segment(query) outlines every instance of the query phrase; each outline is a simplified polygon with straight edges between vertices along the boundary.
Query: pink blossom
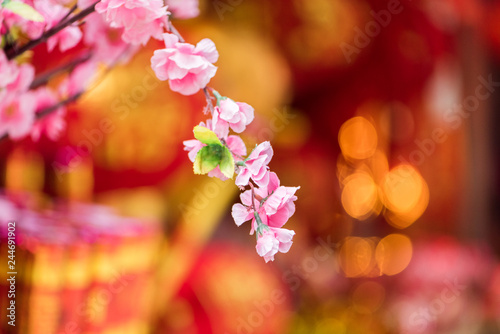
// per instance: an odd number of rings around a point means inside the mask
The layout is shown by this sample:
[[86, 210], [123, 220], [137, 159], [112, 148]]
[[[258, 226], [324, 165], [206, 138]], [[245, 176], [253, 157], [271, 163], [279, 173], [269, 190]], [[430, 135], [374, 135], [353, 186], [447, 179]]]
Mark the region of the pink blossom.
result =
[[161, 80], [169, 80], [169, 84], [171, 89], [184, 95], [190, 95], [194, 94], [206, 86], [217, 71], [217, 67], [212, 64], [217, 61], [219, 55], [213, 42], [209, 39], [202, 39], [196, 46], [186, 43], [180, 43], [177, 35], [165, 33], [163, 36], [166, 48], [154, 51], [154, 55], [151, 59], [151, 65], [157, 77]]
[[251, 190], [247, 190], [240, 195], [241, 203], [234, 204], [232, 208], [232, 215], [235, 223], [239, 226], [245, 222], [252, 219], [252, 227], [251, 234], [258, 227], [254, 215], [253, 206], [256, 208], [262, 223], [271, 227], [281, 228], [295, 212], [295, 205], [293, 202], [298, 199], [294, 194], [301, 187], [287, 187], [281, 186], [278, 177], [274, 172], [269, 172], [269, 182], [267, 187], [262, 187], [254, 189], [254, 193], [257, 198], [253, 199], [255, 205], [252, 205], [252, 199]]
[[69, 97], [85, 92], [89, 87], [96, 77], [97, 73], [97, 64], [92, 61], [88, 61], [88, 62], [81, 64], [74, 69], [64, 81], [62, 81], [58, 88], [60, 96]]
[[249, 104], [234, 101], [228, 98], [220, 99], [219, 106], [215, 107], [212, 120], [214, 127], [220, 132], [227, 135], [230, 127], [234, 132], [239, 133], [243, 132], [248, 124], [252, 122], [254, 118], [254, 110]]
[[19, 74], [19, 70], [15, 63], [8, 60], [5, 54], [1, 48], [0, 51], [0, 88], [4, 88], [11, 84], [17, 80]]
[[286, 211], [287, 215], [287, 219], [293, 215], [295, 211], [295, 205], [293, 202], [297, 200], [297, 196], [295, 196], [295, 192], [301, 187], [290, 187], [280, 186], [280, 181], [277, 176], [274, 172], [269, 172], [269, 182], [267, 186], [262, 190], [267, 198], [263, 204], [266, 214], [273, 215], [277, 213], [282, 210]]
[[[44, 22], [36, 22], [27, 20], [20, 16], [8, 10], [9, 9], [2, 8], [0, 11], [4, 18], [4, 23], [9, 29], [13, 27], [19, 28], [23, 32], [31, 39], [35, 39], [41, 36], [44, 30], [46, 23]], [[2, 34], [6, 32], [3, 29], [4, 27], [2, 26]]]
[[270, 228], [266, 229], [258, 236], [256, 248], [258, 254], [265, 259], [266, 263], [269, 261], [274, 261], [274, 255], [278, 253], [278, 251], [282, 253], [287, 253], [289, 250], [293, 242], [292, 240], [295, 233], [294, 231], [285, 229], [277, 228]]
[[[66, 123], [64, 117], [66, 113], [65, 107], [61, 106], [55, 111], [36, 122], [35, 123], [31, 131], [31, 137], [34, 141], [38, 141], [44, 132], [48, 138], [52, 140], [57, 140], [62, 132], [66, 128]], [[43, 87], [38, 89], [33, 93], [36, 101], [37, 111], [56, 105], [59, 102], [55, 94], [47, 87]]]
[[199, 15], [200, 11], [199, 10], [199, 0], [165, 0], [168, 7], [169, 11], [171, 11], [176, 19], [186, 19], [193, 18]]
[[240, 168], [238, 176], [236, 177], [235, 184], [239, 186], [244, 186], [248, 185], [250, 178], [260, 187], [268, 186], [267, 185], [269, 181], [268, 164], [272, 158], [273, 154], [273, 150], [269, 142], [267, 141], [258, 145], [250, 154], [245, 160], [245, 165]]
[[133, 44], [140, 44], [145, 45], [151, 37], [160, 40], [168, 19], [168, 13], [167, 8], [162, 0], [103, 0], [95, 6], [96, 13], [105, 14], [105, 18], [112, 28], [124, 28], [122, 39], [126, 42]]
[[[44, 18], [46, 22], [36, 22], [28, 21], [25, 25], [26, 33], [32, 38], [38, 38], [41, 34], [57, 25], [61, 20], [68, 13], [69, 9], [61, 5], [54, 2], [43, 0], [34, 0], [34, 7]], [[76, 46], [80, 41], [82, 37], [82, 33], [79, 27], [70, 25], [47, 40], [47, 48], [50, 53], [58, 44], [61, 53]], [[40, 26], [43, 29], [40, 31]]]
[[0, 93], [0, 136], [8, 134], [11, 139], [19, 139], [27, 135], [30, 131], [34, 120], [35, 106], [34, 96], [29, 92], [18, 94], [14, 94], [13, 92], [2, 90]]
[[28, 90], [30, 86], [34, 79], [35, 71], [34, 67], [30, 64], [26, 63], [18, 66], [17, 76], [13, 82], [6, 86], [7, 90], [18, 92], [23, 92]]
[[97, 1], [95, 0], [78, 0], [77, 3], [77, 7], [82, 10], [87, 8], [94, 4]]
[[123, 28], [110, 28], [101, 15], [97, 13], [93, 13], [86, 18], [86, 23], [84, 26], [84, 40], [85, 44], [92, 47], [93, 59], [100, 61], [108, 65], [111, 64], [120, 58], [124, 62], [128, 61], [138, 48], [138, 46], [133, 46], [123, 41], [121, 37], [123, 32]]

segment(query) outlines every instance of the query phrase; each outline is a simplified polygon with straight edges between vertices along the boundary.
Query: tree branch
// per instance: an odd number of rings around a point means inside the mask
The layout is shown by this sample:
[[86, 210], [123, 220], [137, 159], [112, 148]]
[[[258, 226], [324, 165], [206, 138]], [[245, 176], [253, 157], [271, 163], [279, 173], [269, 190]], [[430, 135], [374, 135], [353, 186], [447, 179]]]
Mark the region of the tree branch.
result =
[[75, 22], [82, 19], [93, 12], [95, 9], [95, 5], [100, 1], [96, 1], [95, 3], [80, 12], [72, 17], [68, 19], [63, 19], [59, 24], [48, 30], [44, 34], [38, 38], [30, 41], [24, 45], [19, 48], [12, 47], [6, 51], [6, 55], [9, 60], [13, 59], [27, 51], [46, 41], [51, 37], [70, 25]]

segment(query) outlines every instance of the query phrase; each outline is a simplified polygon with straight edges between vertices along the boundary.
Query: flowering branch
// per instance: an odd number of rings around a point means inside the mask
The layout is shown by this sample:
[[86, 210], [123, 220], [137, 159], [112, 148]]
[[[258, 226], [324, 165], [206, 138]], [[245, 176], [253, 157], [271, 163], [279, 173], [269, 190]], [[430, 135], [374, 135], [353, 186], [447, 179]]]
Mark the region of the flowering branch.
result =
[[71, 71], [73, 69], [78, 65], [86, 62], [91, 59], [92, 55], [91, 53], [88, 53], [83, 56], [75, 59], [57, 67], [39, 75], [34, 79], [29, 88], [31, 89], [35, 89], [45, 84], [54, 76], [58, 74], [63, 73], [67, 71]]
[[[163, 39], [165, 48], [154, 51], [150, 64], [158, 79], [168, 80], [171, 90], [187, 96], [203, 91], [207, 104], [203, 112], [211, 117], [193, 128], [195, 139], [183, 142], [192, 162], [194, 174], [205, 174], [225, 180], [235, 177], [234, 182], [243, 192], [240, 197], [242, 202], [233, 205], [231, 213], [238, 227], [246, 221], [251, 221], [251, 235], [256, 231], [256, 251], [266, 262], [274, 260], [274, 254], [288, 252], [295, 232], [282, 228], [295, 211], [295, 193], [300, 187], [282, 187], [276, 173], [270, 171], [269, 165], [274, 153], [269, 142], [259, 143], [248, 155], [246, 145], [239, 136], [254, 119], [254, 108], [243, 102], [235, 102], [207, 85], [218, 70], [214, 63], [220, 58], [215, 44], [205, 37], [195, 45], [187, 43], [172, 23], [170, 17], [189, 18], [197, 15], [197, 1], [172, 1], [168, 0], [126, 1], [100, 0], [74, 14], [78, 7], [74, 6], [67, 11], [62, 5], [47, 1], [47, 8], [42, 8], [42, 14], [23, 2], [26, 13], [17, 12], [24, 19], [40, 22], [45, 21], [45, 27], [52, 27], [39, 36], [18, 48], [16, 44], [8, 44], [6, 52], [0, 51], [0, 67], [3, 73], [0, 79], [0, 114], [6, 121], [0, 125], [0, 138], [19, 139], [31, 133], [32, 138], [38, 138], [41, 132], [52, 133], [61, 128], [61, 111], [65, 105], [78, 99], [90, 84], [89, 73], [95, 73], [97, 62], [102, 62], [111, 68], [130, 50], [135, 50], [138, 45], [146, 45], [150, 38]], [[57, 43], [62, 52], [77, 45], [83, 37], [84, 44], [91, 50], [88, 54], [60, 66], [33, 79], [34, 67], [28, 64], [19, 64], [12, 59], [46, 41], [50, 53]], [[57, 102], [57, 95], [44, 85], [55, 75], [71, 69], [70, 75], [59, 88], [68, 98]], [[21, 20], [20, 25], [26, 34], [38, 36], [39, 24], [23, 26], [26, 22]], [[95, 11], [96, 15], [89, 16], [83, 29], [74, 24]], [[110, 33], [120, 33], [121, 41], [108, 40]], [[57, 120], [51, 130], [49, 125], [53, 119]], [[85, 6], [92, 0], [78, 1]], [[99, 37], [105, 41], [96, 41]]]
[[55, 35], [67, 27], [76, 22], [84, 18], [95, 10], [95, 5], [100, 1], [96, 1], [96, 2], [72, 17], [68, 19], [65, 19], [74, 11], [73, 7], [69, 12], [68, 15], [61, 20], [59, 24], [50, 29], [45, 32], [38, 38], [30, 41], [24, 45], [19, 48], [13, 47], [6, 50], [6, 55], [8, 60], [18, 57], [18, 56], [42, 43], [46, 42], [49, 38]]

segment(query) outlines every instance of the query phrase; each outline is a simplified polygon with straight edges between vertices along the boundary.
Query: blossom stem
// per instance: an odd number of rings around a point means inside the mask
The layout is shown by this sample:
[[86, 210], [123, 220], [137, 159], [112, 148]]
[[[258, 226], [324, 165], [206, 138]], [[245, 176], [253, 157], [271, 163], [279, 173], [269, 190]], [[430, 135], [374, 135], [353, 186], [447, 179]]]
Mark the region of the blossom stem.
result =
[[[45, 117], [59, 109], [61, 107], [72, 102], [76, 101], [84, 92], [80, 92], [71, 96], [66, 99], [62, 100], [56, 104], [53, 105], [42, 109], [38, 111], [37, 110], [36, 117], [35, 115], [36, 120], [40, 120]], [[0, 136], [0, 141], [7, 139], [8, 139], [8, 134], [3, 134], [5, 135]]]
[[254, 201], [253, 200], [255, 197], [254, 187], [252, 183], [253, 182], [249, 182], [250, 188], [251, 188], [252, 202], [252, 208], [254, 211], [254, 213], [257, 212]]
[[[90, 14], [95, 11], [95, 5], [101, 0], [99, 0], [77, 14], [70, 18], [66, 17], [62, 20], [55, 26], [44, 33], [38, 38], [30, 41], [21, 47], [19, 48], [13, 47], [6, 50], [6, 55], [9, 60], [13, 59], [27, 51], [48, 40], [48, 39], [56, 34], [73, 23], [82, 19]], [[74, 10], [71, 8], [70, 12]]]
[[76, 66], [87, 61], [91, 58], [92, 54], [88, 53], [83, 56], [75, 59], [75, 60], [68, 62], [53, 69], [39, 75], [35, 78], [30, 86], [30, 89], [35, 89], [45, 84], [54, 76], [63, 72], [70, 71]]
[[43, 118], [56, 111], [60, 107], [75, 101], [85, 92], [79, 92], [63, 100], [62, 100], [56, 104], [38, 111], [36, 115], [36, 119], [39, 120]]
[[267, 200], [274, 192], [274, 189], [269, 195], [262, 199], [261, 200], [259, 206], [259, 208], [262, 207], [262, 206]]
[[77, 4], [75, 4], [60, 21], [60, 23], [64, 22], [77, 8]]
[[213, 115], [214, 109], [214, 105], [213, 107], [212, 99], [208, 90], [208, 87], [203, 88], [203, 89], [207, 103], [208, 108]]
[[168, 27], [169, 31], [175, 35], [179, 38], [179, 42], [184, 43], [185, 43], [185, 40], [175, 27], [173, 25], [170, 19], [168, 21]]

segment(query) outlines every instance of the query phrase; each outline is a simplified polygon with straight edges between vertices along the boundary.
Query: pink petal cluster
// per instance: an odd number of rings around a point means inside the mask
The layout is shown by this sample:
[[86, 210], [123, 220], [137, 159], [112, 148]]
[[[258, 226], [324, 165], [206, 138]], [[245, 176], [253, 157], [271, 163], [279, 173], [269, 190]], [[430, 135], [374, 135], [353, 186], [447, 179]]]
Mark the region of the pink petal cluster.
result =
[[224, 98], [220, 100], [219, 105], [214, 108], [212, 122], [216, 131], [226, 136], [227, 136], [230, 127], [234, 132], [239, 133], [243, 132], [248, 124], [252, 122], [254, 118], [254, 109], [246, 103], [236, 102], [228, 98]]
[[[36, 122], [32, 128], [31, 133], [31, 137], [33, 141], [38, 141], [43, 133], [51, 140], [57, 140], [66, 126], [66, 123], [64, 117], [66, 113], [66, 109], [61, 105], [56, 111]], [[46, 87], [43, 87], [36, 90], [34, 93], [35, 102], [37, 107], [37, 112], [49, 107], [56, 105], [59, 102], [56, 94]]]
[[267, 186], [269, 181], [268, 164], [272, 158], [273, 154], [273, 150], [269, 142], [267, 141], [258, 145], [250, 154], [244, 161], [244, 166], [241, 167], [234, 183], [239, 186], [247, 186], [251, 178], [259, 187]]
[[269, 228], [268, 230], [264, 230], [262, 234], [258, 236], [256, 250], [259, 255], [264, 258], [265, 262], [274, 261], [274, 255], [278, 253], [278, 251], [282, 253], [287, 253], [292, 245], [292, 239], [296, 232], [290, 230], [278, 228]]
[[105, 63], [103, 64], [111, 65], [119, 59], [123, 62], [127, 62], [138, 49], [138, 45], [131, 45], [122, 40], [123, 28], [111, 28], [105, 21], [102, 15], [97, 13], [93, 13], [86, 18], [86, 23], [84, 26], [84, 36], [83, 38], [86, 45], [92, 47], [93, 59]]
[[[268, 186], [256, 188], [254, 192], [259, 199], [254, 198], [254, 204], [261, 220], [266, 225], [272, 227], [279, 228], [283, 226], [295, 212], [295, 204], [293, 203], [297, 198], [294, 193], [301, 187], [287, 187], [281, 186], [277, 175], [273, 172], [269, 172], [269, 182]], [[247, 190], [240, 195], [242, 204], [238, 203], [233, 205], [232, 210], [232, 216], [235, 221], [236, 225], [240, 226], [245, 222], [252, 219], [252, 232], [258, 227], [254, 215], [252, 200], [251, 190]], [[259, 202], [264, 199], [266, 200], [262, 203]]]
[[[31, 5], [35, 8], [35, 10], [43, 16], [45, 22], [35, 22], [24, 19], [14, 14], [8, 16], [9, 26], [15, 25], [20, 27], [22, 31], [28, 35], [31, 39], [35, 39], [41, 36], [46, 31], [58, 24], [63, 17], [67, 15], [69, 9], [62, 5], [54, 1], [38, 0], [34, 0]], [[57, 44], [59, 46], [59, 50], [63, 52], [76, 46], [80, 41], [82, 37], [82, 33], [79, 27], [70, 25], [47, 40], [47, 48], [49, 52], [53, 50]]]
[[169, 80], [170, 89], [185, 95], [190, 95], [194, 94], [206, 86], [217, 71], [217, 67], [212, 64], [217, 61], [219, 56], [214, 43], [209, 39], [202, 39], [196, 46], [186, 43], [181, 43], [176, 35], [165, 33], [163, 36], [166, 48], [154, 51], [154, 55], [151, 59], [151, 66], [159, 80]]
[[162, 0], [101, 0], [95, 7], [96, 12], [103, 14], [106, 20], [112, 28], [124, 28], [122, 39], [126, 42], [133, 44], [140, 44], [145, 45], [151, 37], [156, 39], [160, 39], [167, 24], [168, 16], [167, 8]]
[[87, 90], [88, 88], [93, 82], [97, 75], [97, 64], [92, 61], [86, 61], [88, 62], [79, 65], [61, 82], [58, 88], [59, 94], [64, 97], [67, 98], [77, 94], [79, 94]]
[[0, 89], [5, 88], [10, 85], [14, 83], [18, 78], [19, 74], [19, 68], [14, 62], [10, 62], [7, 58], [4, 52], [0, 48]]
[[28, 91], [34, 77], [34, 68], [29, 64], [23, 64], [19, 66], [13, 61], [8, 61], [4, 53], [0, 49], [0, 136], [8, 135], [12, 139], [21, 139], [29, 133], [33, 124], [36, 105], [33, 94]]
[[[251, 235], [257, 230], [257, 253], [267, 261], [274, 260], [274, 255], [278, 252], [287, 253], [292, 243], [292, 239], [295, 232], [282, 228], [284, 225], [295, 212], [295, 204], [293, 203], [297, 198], [294, 193], [301, 187], [288, 187], [280, 186], [280, 181], [275, 173], [269, 171], [269, 182], [267, 186], [254, 189], [254, 193], [255, 197], [252, 198], [252, 190], [247, 190], [240, 195], [241, 203], [234, 204], [232, 208], [232, 216], [237, 226], [241, 226], [245, 222], [251, 220]], [[255, 206], [260, 222], [256, 220], [254, 208]], [[263, 227], [258, 225], [262, 223]]]
[[199, 9], [199, 0], [166, 0], [166, 5], [167, 3], [168, 8], [172, 13], [176, 19], [188, 19], [193, 18], [198, 16], [200, 12]]
[[29, 134], [34, 121], [34, 116], [36, 104], [34, 96], [28, 92], [14, 93], [3, 89], [0, 93], [0, 136], [8, 135], [12, 139], [20, 139]]

